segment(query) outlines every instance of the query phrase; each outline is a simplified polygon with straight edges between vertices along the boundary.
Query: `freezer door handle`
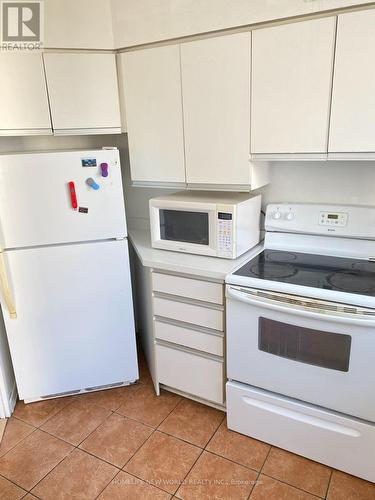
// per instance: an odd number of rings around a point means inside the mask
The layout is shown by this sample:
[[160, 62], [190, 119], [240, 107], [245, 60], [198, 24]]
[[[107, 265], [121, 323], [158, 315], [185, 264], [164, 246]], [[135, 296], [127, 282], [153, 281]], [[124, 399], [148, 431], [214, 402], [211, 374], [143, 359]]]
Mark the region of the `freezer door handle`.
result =
[[15, 306], [11, 292], [8, 279], [3, 251], [0, 249], [0, 280], [1, 290], [11, 319], [16, 319], [17, 315]]

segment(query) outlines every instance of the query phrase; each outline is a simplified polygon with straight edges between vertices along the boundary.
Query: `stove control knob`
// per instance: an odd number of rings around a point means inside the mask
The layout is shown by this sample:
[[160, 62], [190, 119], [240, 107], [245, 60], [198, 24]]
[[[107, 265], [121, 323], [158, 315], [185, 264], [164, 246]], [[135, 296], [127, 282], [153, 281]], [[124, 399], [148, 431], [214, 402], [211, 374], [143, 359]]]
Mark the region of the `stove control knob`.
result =
[[294, 214], [291, 212], [290, 212], [286, 215], [286, 219], [289, 221], [293, 220], [294, 218]]
[[278, 211], [273, 214], [273, 219], [277, 220], [281, 218], [281, 213]]

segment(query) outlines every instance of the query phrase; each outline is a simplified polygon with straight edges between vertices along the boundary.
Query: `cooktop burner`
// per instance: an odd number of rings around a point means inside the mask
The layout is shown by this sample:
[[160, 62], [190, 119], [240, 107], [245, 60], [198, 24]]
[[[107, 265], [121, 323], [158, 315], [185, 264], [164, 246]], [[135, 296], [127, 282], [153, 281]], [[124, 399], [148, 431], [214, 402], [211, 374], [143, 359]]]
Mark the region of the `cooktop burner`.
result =
[[271, 261], [266, 264], [259, 262], [254, 264], [251, 268], [251, 272], [258, 277], [265, 279], [282, 278], [286, 278], [290, 277], [294, 275], [298, 272], [294, 267], [284, 263], [285, 262], [279, 263], [273, 262]]
[[335, 273], [327, 278], [328, 282], [332, 285], [334, 289], [352, 293], [356, 293], [364, 295], [375, 295], [375, 281], [374, 277], [372, 280], [365, 279], [360, 275], [356, 274], [356, 272], [341, 272], [339, 273]]
[[266, 249], [257, 256], [234, 273], [235, 275], [306, 286], [371, 296], [375, 296], [375, 262], [346, 258], [302, 253], [271, 250]]

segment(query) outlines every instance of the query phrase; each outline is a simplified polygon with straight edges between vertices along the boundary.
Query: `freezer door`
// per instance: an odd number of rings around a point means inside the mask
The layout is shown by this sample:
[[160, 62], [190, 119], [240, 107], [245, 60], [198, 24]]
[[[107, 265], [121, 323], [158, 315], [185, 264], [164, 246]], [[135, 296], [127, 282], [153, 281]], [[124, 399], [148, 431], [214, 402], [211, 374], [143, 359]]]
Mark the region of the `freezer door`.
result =
[[[117, 150], [97, 150], [95, 151], [77, 151], [30, 154], [0, 155], [0, 245], [4, 248], [16, 248], [59, 243], [86, 241], [126, 236], [126, 226], [119, 155]], [[73, 208], [69, 185], [73, 181], [77, 200], [77, 209]]]
[[129, 381], [135, 381], [138, 377], [134, 324], [127, 240], [122, 240], [7, 251], [5, 259], [17, 310], [17, 319], [11, 319], [2, 300], [2, 306], [20, 399], [31, 400], [62, 393]]

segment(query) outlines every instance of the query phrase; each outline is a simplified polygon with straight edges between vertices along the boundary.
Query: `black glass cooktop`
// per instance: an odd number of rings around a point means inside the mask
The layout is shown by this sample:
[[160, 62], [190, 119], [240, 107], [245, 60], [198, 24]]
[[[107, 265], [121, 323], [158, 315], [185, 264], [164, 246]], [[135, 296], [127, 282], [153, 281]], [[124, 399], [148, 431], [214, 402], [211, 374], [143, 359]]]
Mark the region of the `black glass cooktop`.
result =
[[293, 252], [273, 250], [265, 250], [233, 274], [246, 277], [256, 278], [299, 285], [370, 296], [375, 296], [375, 262], [363, 260]]

